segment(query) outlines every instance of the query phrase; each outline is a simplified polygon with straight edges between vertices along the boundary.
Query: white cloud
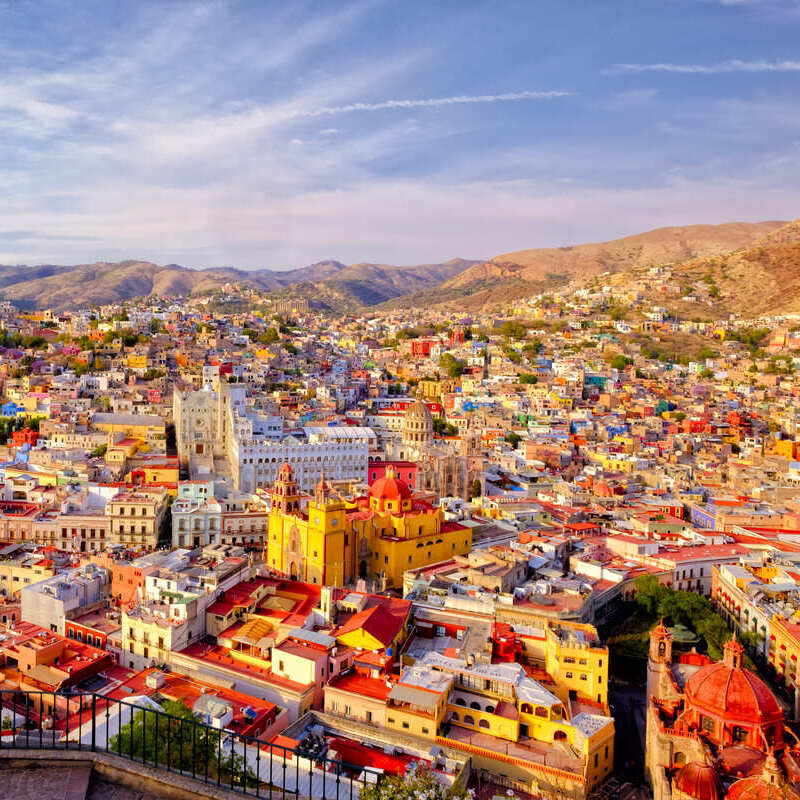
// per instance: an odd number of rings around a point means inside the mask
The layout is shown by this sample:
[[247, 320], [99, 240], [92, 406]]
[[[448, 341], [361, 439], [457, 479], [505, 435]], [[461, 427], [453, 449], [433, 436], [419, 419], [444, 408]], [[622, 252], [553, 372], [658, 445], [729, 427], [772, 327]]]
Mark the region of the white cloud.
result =
[[787, 60], [781, 61], [747, 61], [735, 59], [713, 64], [692, 64], [658, 63], [640, 64], [634, 63], [614, 65], [612, 72], [624, 73], [659, 72], [685, 74], [714, 74], [743, 72], [747, 73], [784, 72], [800, 72], [800, 61]]
[[357, 102], [339, 106], [325, 107], [307, 110], [298, 110], [291, 115], [299, 117], [312, 117], [366, 111], [376, 111], [392, 109], [403, 109], [486, 103], [508, 102], [538, 99], [550, 99], [572, 96], [571, 92], [554, 90], [546, 91], [527, 91], [523, 91], [483, 95], [461, 95], [445, 97], [418, 99], [395, 99], [369, 103]]

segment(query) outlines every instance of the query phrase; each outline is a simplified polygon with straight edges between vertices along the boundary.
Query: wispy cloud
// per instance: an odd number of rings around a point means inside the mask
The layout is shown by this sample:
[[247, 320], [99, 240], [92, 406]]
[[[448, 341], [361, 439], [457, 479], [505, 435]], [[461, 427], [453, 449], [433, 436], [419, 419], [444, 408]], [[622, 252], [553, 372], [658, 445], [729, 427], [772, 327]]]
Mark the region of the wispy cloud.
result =
[[290, 113], [291, 117], [313, 117], [365, 111], [376, 111], [392, 109], [406, 109], [457, 105], [521, 101], [536, 99], [550, 99], [571, 96], [571, 92], [552, 90], [554, 91], [524, 91], [482, 95], [461, 95], [445, 97], [418, 99], [395, 99], [371, 103], [357, 102], [339, 106], [324, 107], [307, 110], [298, 110]]
[[685, 74], [706, 74], [739, 73], [800, 72], [800, 61], [789, 60], [779, 61], [767, 61], [763, 60], [751, 61], [735, 59], [713, 64], [699, 64], [653, 63], [646, 64], [636, 63], [616, 64], [611, 71], [617, 73], [640, 73], [659, 72]]

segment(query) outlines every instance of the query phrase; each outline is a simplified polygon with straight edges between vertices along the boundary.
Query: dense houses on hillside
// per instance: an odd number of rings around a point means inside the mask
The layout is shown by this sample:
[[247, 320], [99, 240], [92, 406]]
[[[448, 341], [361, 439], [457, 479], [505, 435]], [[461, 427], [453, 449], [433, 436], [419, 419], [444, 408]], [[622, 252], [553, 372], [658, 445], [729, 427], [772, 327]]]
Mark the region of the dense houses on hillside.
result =
[[[269, 763], [283, 747], [309, 763], [308, 774], [272, 778], [277, 789], [321, 791], [332, 779], [324, 760], [346, 762], [356, 775], [407, 774], [424, 765], [446, 786], [464, 783], [487, 796], [601, 798], [618, 792], [621, 708], [613, 708], [611, 652], [598, 633], [626, 613], [644, 580], [705, 597], [746, 644], [791, 713], [800, 712], [800, 442], [798, 438], [798, 320], [691, 322], [654, 297], [668, 277], [645, 271], [634, 288], [597, 284], [519, 300], [495, 315], [420, 309], [375, 311], [333, 319], [308, 304], [226, 288], [212, 313], [209, 298], [166, 298], [64, 313], [3, 311], [4, 347], [0, 348], [0, 647], [5, 691], [52, 693], [36, 720], [62, 742], [86, 739], [89, 696], [106, 724], [126, 697], [151, 710], [173, 701], [225, 735], [226, 747]], [[747, 682], [740, 646], [728, 647], [721, 663], [700, 652], [672, 653], [672, 630], [655, 631], [647, 676], [646, 762], [650, 784], [660, 798], [711, 800], [743, 793], [742, 781], [793, 783], [795, 750], [783, 735], [783, 713], [757, 689], [762, 738], [748, 717], [711, 713], [706, 673]], [[746, 774], [718, 765], [744, 745], [760, 755]]]

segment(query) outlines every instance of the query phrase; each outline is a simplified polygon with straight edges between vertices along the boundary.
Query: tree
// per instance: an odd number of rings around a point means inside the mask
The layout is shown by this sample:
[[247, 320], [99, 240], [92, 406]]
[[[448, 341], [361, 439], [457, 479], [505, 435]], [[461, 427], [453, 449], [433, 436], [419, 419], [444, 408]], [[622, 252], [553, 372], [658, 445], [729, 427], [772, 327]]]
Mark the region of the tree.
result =
[[471, 482], [469, 489], [469, 499], [471, 500], [482, 495], [482, 487], [480, 479], [476, 478]]
[[107, 451], [108, 445], [106, 444], [102, 444], [94, 448], [90, 454], [90, 458], [100, 458], [104, 457]]
[[504, 438], [507, 443], [515, 450], [522, 438], [520, 435], [513, 431], [510, 431], [505, 434]]
[[624, 355], [619, 354], [612, 357], [609, 361], [610, 366], [615, 369], [619, 371], [625, 370], [631, 363], [632, 365], [632, 360]]
[[360, 800], [454, 800], [467, 797], [466, 791], [460, 786], [446, 787], [442, 785], [428, 769], [418, 767], [413, 774], [385, 776], [381, 776], [377, 783], [365, 785], [360, 791]]
[[213, 775], [217, 768], [217, 750], [219, 733], [197, 722], [192, 711], [184, 702], [167, 700], [163, 704], [164, 714], [150, 710], [137, 712], [130, 723], [122, 725], [119, 733], [110, 739], [109, 748], [113, 751], [152, 763], [168, 765], [173, 769], [202, 772], [208, 767]]
[[538, 381], [538, 377], [533, 373], [524, 372], [519, 374], [518, 379], [521, 384], [536, 384]]
[[500, 333], [504, 336], [510, 339], [524, 339], [527, 333], [525, 326], [518, 322], [509, 320], [503, 323], [500, 327]]
[[275, 328], [271, 327], [258, 337], [258, 341], [262, 344], [268, 345], [277, 342], [279, 339], [279, 335]]
[[445, 353], [440, 356], [439, 363], [439, 367], [451, 378], [456, 378], [463, 374], [465, 364], [450, 353]]
[[520, 364], [522, 360], [521, 354], [515, 349], [509, 346], [504, 346], [503, 351], [504, 355], [514, 364]]
[[543, 349], [543, 343], [539, 339], [526, 343], [522, 348], [522, 352], [529, 361], [532, 361], [536, 356], [540, 354]]
[[457, 434], [458, 430], [456, 426], [448, 422], [444, 418], [436, 417], [433, 420], [433, 432], [439, 435], [450, 436]]

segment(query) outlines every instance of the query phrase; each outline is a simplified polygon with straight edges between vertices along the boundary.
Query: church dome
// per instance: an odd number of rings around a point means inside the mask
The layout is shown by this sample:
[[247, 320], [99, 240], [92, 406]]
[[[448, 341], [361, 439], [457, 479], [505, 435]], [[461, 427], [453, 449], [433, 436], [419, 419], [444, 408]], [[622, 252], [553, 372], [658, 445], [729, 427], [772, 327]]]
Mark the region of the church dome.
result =
[[673, 782], [673, 790], [678, 791], [695, 800], [720, 800], [723, 794], [720, 779], [712, 765], [705, 765], [698, 762], [689, 762], [676, 773]]
[[727, 800], [786, 800], [797, 796], [793, 793], [787, 793], [779, 784], [766, 782], [760, 775], [737, 780], [728, 790]]
[[387, 474], [383, 477], [375, 481], [369, 488], [369, 496], [378, 500], [390, 500], [394, 501], [411, 499], [412, 494], [411, 490], [405, 482], [396, 478], [391, 470], [387, 470]]
[[417, 398], [410, 404], [405, 413], [404, 419], [407, 421], [428, 421], [432, 426], [432, 415], [426, 403], [421, 398]]
[[402, 439], [404, 444], [419, 448], [430, 444], [433, 438], [433, 417], [427, 405], [421, 398], [417, 398], [407, 409], [404, 416], [402, 426]]
[[695, 709], [732, 722], [763, 723], [782, 721], [783, 715], [775, 697], [766, 685], [757, 675], [741, 666], [743, 648], [738, 642], [730, 641], [725, 646], [725, 657], [723, 661], [707, 665], [692, 675], [686, 683], [685, 692], [687, 705]]

